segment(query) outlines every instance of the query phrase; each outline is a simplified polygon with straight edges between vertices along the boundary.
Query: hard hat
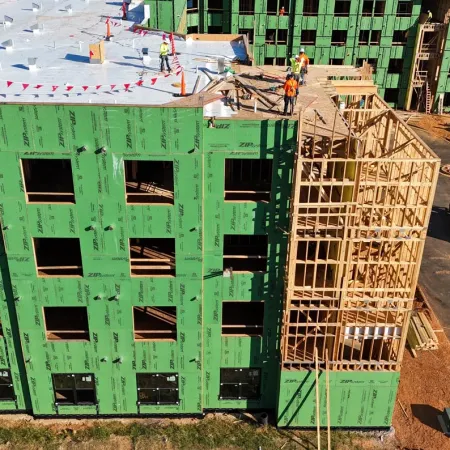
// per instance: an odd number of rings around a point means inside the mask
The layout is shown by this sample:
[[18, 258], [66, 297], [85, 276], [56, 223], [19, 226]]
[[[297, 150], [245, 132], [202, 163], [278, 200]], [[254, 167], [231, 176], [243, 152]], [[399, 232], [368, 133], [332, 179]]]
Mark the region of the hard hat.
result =
[[300, 50], [300, 53], [304, 53], [305, 51], [304, 47], [303, 49], [302, 47]]
[[299, 55], [295, 55], [295, 58], [298, 58]]

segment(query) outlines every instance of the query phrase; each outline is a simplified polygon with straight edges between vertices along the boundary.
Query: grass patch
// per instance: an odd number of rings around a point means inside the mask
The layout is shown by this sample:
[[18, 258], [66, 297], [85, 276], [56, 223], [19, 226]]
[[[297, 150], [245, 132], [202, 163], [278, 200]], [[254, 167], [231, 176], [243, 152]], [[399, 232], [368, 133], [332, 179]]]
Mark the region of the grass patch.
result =
[[[316, 449], [316, 434], [312, 431], [297, 431], [278, 429], [272, 426], [261, 427], [256, 424], [247, 422], [214, 418], [207, 418], [203, 420], [182, 424], [176, 422], [152, 423], [141, 421], [123, 423], [118, 421], [98, 422], [87, 422], [83, 428], [72, 429], [62, 425], [47, 427], [29, 423], [21, 423], [11, 427], [0, 428], [0, 444], [10, 443], [13, 448], [37, 448], [56, 449], [62, 444], [76, 444], [89, 442], [89, 449], [102, 448], [112, 436], [126, 437], [131, 441], [129, 445], [135, 448], [148, 448], [148, 442], [153, 442], [158, 449], [172, 449], [181, 450], [185, 449], [208, 450], [217, 449], [226, 450], [251, 449], [278, 450], [283, 446], [283, 450], [300, 449], [305, 450]], [[353, 440], [354, 434], [346, 432], [332, 432], [332, 448], [337, 450], [342, 449], [358, 450], [360, 438]], [[326, 433], [322, 433], [322, 442], [326, 444]]]

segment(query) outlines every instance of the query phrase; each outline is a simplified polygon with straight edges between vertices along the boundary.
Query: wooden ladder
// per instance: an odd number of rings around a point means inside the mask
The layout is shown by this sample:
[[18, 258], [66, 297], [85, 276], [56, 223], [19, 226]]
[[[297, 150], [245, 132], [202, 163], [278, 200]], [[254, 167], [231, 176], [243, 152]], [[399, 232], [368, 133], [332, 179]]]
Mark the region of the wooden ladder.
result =
[[431, 113], [432, 105], [432, 99], [431, 92], [430, 90], [428, 80], [425, 84], [426, 96], [426, 104], [425, 106], [426, 114], [430, 114]]

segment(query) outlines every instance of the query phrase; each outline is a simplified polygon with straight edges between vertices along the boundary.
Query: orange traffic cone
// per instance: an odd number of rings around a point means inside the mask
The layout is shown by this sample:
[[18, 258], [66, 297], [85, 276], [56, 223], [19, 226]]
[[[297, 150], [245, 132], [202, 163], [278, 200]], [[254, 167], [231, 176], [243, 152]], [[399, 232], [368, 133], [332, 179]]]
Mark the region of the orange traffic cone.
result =
[[186, 85], [185, 80], [184, 71], [182, 71], [181, 76], [181, 96], [185, 96], [186, 94]]
[[106, 41], [110, 41], [111, 36], [110, 23], [109, 18], [106, 23], [107, 30], [106, 31]]

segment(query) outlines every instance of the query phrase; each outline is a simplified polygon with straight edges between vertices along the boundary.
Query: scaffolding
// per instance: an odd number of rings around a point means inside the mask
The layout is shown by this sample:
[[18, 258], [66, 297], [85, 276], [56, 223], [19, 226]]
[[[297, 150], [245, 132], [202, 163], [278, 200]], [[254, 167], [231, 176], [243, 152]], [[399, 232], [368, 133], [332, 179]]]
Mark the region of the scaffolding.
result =
[[[291, 225], [286, 273], [282, 346], [282, 365], [284, 370], [314, 370], [317, 363], [321, 371], [328, 365], [330, 371], [358, 370], [377, 371], [399, 371], [401, 363], [430, 213], [439, 170], [439, 160], [377, 94], [334, 96], [336, 105], [345, 102], [346, 108], [340, 110], [336, 107], [334, 125], [330, 131], [304, 120], [302, 111], [299, 118], [298, 149], [295, 164], [291, 208]], [[336, 125], [346, 124], [348, 135], [336, 132]], [[313, 356], [317, 352], [318, 362]]]

